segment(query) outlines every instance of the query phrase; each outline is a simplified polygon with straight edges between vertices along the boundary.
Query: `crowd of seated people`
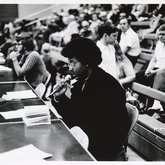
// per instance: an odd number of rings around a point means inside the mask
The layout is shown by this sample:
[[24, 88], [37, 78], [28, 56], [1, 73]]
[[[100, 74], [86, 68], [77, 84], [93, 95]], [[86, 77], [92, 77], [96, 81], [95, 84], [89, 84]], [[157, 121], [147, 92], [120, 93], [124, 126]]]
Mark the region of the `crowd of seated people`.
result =
[[[51, 16], [39, 21], [33, 26], [31, 28], [24, 26], [18, 31], [14, 31], [14, 27], [9, 24], [5, 24], [1, 34], [2, 42], [0, 46], [1, 52], [4, 56], [4, 58], [9, 58], [9, 48], [16, 44], [19, 35], [23, 33], [27, 33], [32, 32], [31, 36], [35, 45], [35, 49], [41, 56], [44, 61], [46, 68], [52, 76], [51, 81], [53, 82], [53, 86], [56, 82], [55, 78], [57, 72], [61, 72], [61, 74], [66, 74], [67, 66], [66, 68], [67, 59], [61, 56], [60, 52], [65, 45], [73, 38], [78, 36], [81, 37], [89, 38], [96, 42], [103, 54], [102, 58], [104, 59], [101, 65], [103, 69], [104, 68], [108, 68], [107, 72], [111, 73], [112, 69], [115, 74], [111, 74], [118, 79], [122, 77], [117, 75], [123, 75], [129, 83], [135, 81], [134, 74], [131, 69], [136, 65], [137, 60], [141, 51], [140, 48], [140, 42], [137, 34], [131, 26], [131, 21], [137, 21], [150, 20], [153, 15], [160, 15], [164, 5], [148, 4], [90, 4], [82, 4], [76, 9], [70, 9], [67, 11], [62, 10], [59, 12], [53, 12]], [[118, 63], [122, 61], [128, 61], [130, 67], [129, 67], [133, 77], [131, 78], [127, 78], [128, 70], [125, 74], [125, 69], [122, 71], [123, 68], [127, 68]], [[103, 26], [112, 27], [116, 28], [116, 37], [114, 37], [115, 42], [110, 43], [111, 37], [111, 33], [114, 33], [114, 31], [110, 32], [101, 29], [107, 28]], [[121, 50], [124, 53], [120, 57], [116, 55], [118, 51], [117, 49]], [[112, 59], [106, 55], [105, 47], [107, 50], [107, 54], [111, 54]], [[113, 63], [113, 67], [108, 67], [109, 66]], [[145, 17], [145, 19], [141, 19], [141, 17]], [[119, 73], [120, 70], [124, 73]], [[119, 43], [116, 47], [116, 43]], [[120, 69], [119, 66], [122, 66]]]
[[[164, 49], [165, 37], [165, 23], [158, 28], [157, 33], [158, 39], [159, 39], [156, 45], [156, 47], [153, 56], [148, 65], [146, 69], [142, 70], [141, 71], [137, 73], [137, 81], [142, 84], [153, 87], [155, 89], [159, 90], [163, 92], [165, 91], [164, 88], [164, 72], [165, 64], [164, 60], [165, 58], [164, 54], [165, 48]], [[160, 105], [156, 100], [151, 108], [154, 109], [160, 109]]]
[[154, 33], [156, 32], [156, 31], [159, 27], [161, 25], [165, 23], [164, 17], [165, 17], [164, 13], [165, 5], [163, 4], [158, 4], [160, 5], [156, 4], [158, 5], [154, 5], [153, 10], [151, 14], [151, 15], [148, 20], [149, 20], [149, 28], [145, 29], [143, 29], [139, 30], [139, 32], [142, 38], [143, 37], [147, 34]]
[[[137, 74], [134, 68], [137, 63], [137, 60], [141, 52], [140, 43], [137, 32], [131, 27], [131, 21], [139, 21], [150, 20], [153, 14], [151, 10], [149, 14], [149, 9], [150, 5], [113, 4], [98, 4], [94, 5], [82, 4], [76, 9], [70, 9], [66, 11], [61, 10], [59, 13], [55, 12], [50, 17], [38, 22], [34, 27], [28, 27], [18, 31], [12, 31], [12, 35], [4, 28], [1, 37], [2, 39], [0, 47], [6, 61], [6, 65], [13, 68], [17, 76], [25, 77], [34, 89], [39, 83], [47, 81], [48, 71], [51, 75], [51, 79], [52, 91], [54, 85], [56, 85], [58, 78], [62, 79], [70, 72], [69, 68], [71, 68], [76, 74], [80, 72], [80, 79], [76, 79], [78, 85], [76, 89], [79, 93], [72, 96], [75, 98], [70, 101], [76, 101], [76, 108], [74, 106], [70, 115], [65, 111], [66, 107], [58, 107], [59, 100], [61, 102], [61, 97], [65, 92], [55, 95], [52, 101], [53, 105], [58, 108], [61, 109], [66, 122], [71, 126], [74, 124], [79, 124], [94, 141], [91, 135], [93, 133], [97, 136], [97, 131], [93, 130], [91, 134], [92, 123], [90, 128], [83, 122], [85, 121], [90, 122], [83, 109], [80, 113], [84, 118], [77, 121], [79, 114], [74, 113], [77, 107], [80, 107], [79, 103], [83, 104], [81, 97], [86, 100], [84, 95], [79, 95], [90, 82], [88, 80], [92, 72], [97, 74], [96, 69], [106, 79], [110, 76], [113, 81], [112, 84], [116, 84], [119, 90], [115, 97], [120, 93], [126, 93], [131, 87], [131, 83], [137, 81]], [[159, 39], [155, 51], [161, 59], [163, 58], [163, 39], [164, 29], [160, 27], [159, 32], [163, 32], [163, 33], [158, 33]], [[108, 156], [109, 152], [107, 147], [105, 158], [99, 151], [100, 143], [98, 146], [97, 151], [94, 151], [93, 144], [90, 144], [90, 151], [95, 154], [98, 160], [105, 160], [114, 159]], [[102, 61], [92, 64], [91, 59], [86, 55], [90, 56], [90, 44], [93, 49], [97, 49], [97, 53], [101, 56]], [[151, 86], [156, 89], [165, 92], [159, 87], [164, 83], [163, 78], [164, 75], [162, 71], [155, 79], [155, 85]], [[110, 102], [110, 99], [104, 101], [99, 97], [97, 98], [98, 102], [98, 106], [101, 109], [99, 102], [101, 99], [103, 104], [107, 101], [105, 105]], [[93, 106], [95, 100], [91, 103], [85, 102], [86, 109], [89, 109], [87, 105]], [[85, 91], [89, 96], [93, 96], [93, 91], [89, 92]], [[155, 62], [155, 55], [148, 66], [149, 68], [154, 60]], [[86, 53], [85, 57], [81, 57], [83, 51]], [[164, 64], [162, 59], [161, 61], [161, 66], [163, 69]], [[113, 87], [109, 87], [107, 83], [105, 88], [111, 89]], [[146, 74], [152, 72], [148, 68], [147, 70]], [[86, 57], [89, 61], [83, 61]], [[138, 83], [144, 83], [143, 79]], [[107, 111], [106, 110], [104, 116], [106, 119], [106, 115]], [[78, 45], [77, 49], [72, 47]], [[126, 100], [123, 94], [121, 97]], [[79, 43], [75, 44], [75, 39]], [[78, 52], [78, 48], [82, 51], [82, 52]], [[86, 48], [89, 48], [89, 50], [82, 50]], [[94, 112], [90, 114], [92, 118]], [[95, 139], [97, 144], [99, 139]], [[71, 51], [72, 50], [74, 54], [72, 56]], [[102, 70], [107, 73], [103, 74]], [[69, 117], [74, 120], [70, 121]], [[89, 42], [89, 46], [85, 44]], [[19, 37], [23, 35], [21, 39]], [[157, 87], [159, 83], [161, 85]], [[81, 55], [76, 55], [77, 53]], [[76, 116], [71, 116], [73, 114]]]

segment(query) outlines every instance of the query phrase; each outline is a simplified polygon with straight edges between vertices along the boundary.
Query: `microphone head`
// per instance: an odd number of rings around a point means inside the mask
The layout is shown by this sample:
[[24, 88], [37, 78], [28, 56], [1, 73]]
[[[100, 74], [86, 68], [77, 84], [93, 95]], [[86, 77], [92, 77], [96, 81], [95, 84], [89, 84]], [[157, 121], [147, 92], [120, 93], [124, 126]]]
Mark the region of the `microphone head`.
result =
[[65, 82], [69, 82], [71, 79], [72, 78], [71, 75], [66, 75], [65, 79], [64, 80]]

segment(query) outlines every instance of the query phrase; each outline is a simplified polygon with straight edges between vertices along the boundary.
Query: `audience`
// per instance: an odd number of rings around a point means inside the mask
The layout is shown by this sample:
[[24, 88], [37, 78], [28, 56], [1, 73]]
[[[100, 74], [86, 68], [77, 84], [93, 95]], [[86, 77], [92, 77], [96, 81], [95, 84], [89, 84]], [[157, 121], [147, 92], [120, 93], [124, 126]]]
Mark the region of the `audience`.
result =
[[38, 52], [34, 51], [35, 47], [34, 42], [32, 38], [28, 38], [21, 41], [23, 53], [22, 53], [20, 61], [18, 61], [17, 56], [21, 55], [19, 53], [19, 52], [14, 51], [10, 53], [10, 58], [12, 59], [13, 63], [14, 69], [18, 77], [25, 77], [26, 79], [34, 89], [36, 88], [39, 83], [45, 83], [47, 79], [48, 73], [46, 69], [45, 65], [41, 57]]
[[[155, 89], [165, 92], [164, 89], [164, 78], [165, 60], [165, 54], [164, 56], [165, 49], [164, 45], [165, 43], [165, 24], [162, 24], [157, 31], [157, 35], [159, 40], [158, 41], [156, 45], [156, 46], [153, 57], [152, 58], [148, 65], [147, 69], [145, 70], [141, 70], [141, 71], [137, 73], [136, 77], [138, 82], [143, 84], [146, 85], [153, 87]], [[158, 104], [155, 103], [152, 107], [152, 109], [158, 109], [156, 108], [160, 105], [159, 104], [157, 101]]]
[[135, 72], [132, 64], [130, 61], [123, 53], [118, 42], [117, 41], [118, 30], [116, 27], [109, 23], [106, 23], [99, 26], [98, 31], [98, 37], [101, 38], [97, 41], [97, 45], [100, 49], [102, 53], [102, 63], [98, 66], [100, 67], [105, 71], [110, 74], [114, 77], [120, 82], [122, 86], [126, 87], [132, 83], [135, 79]]
[[[97, 41], [97, 45], [100, 49], [102, 53], [103, 60], [100, 66], [109, 73], [115, 77], [120, 80], [121, 76], [118, 77], [119, 73], [119, 63], [126, 57], [121, 55], [117, 56], [117, 51], [115, 47], [117, 42], [115, 38], [115, 44], [111, 43], [105, 46], [104, 43], [110, 41], [104, 41], [108, 39], [108, 35], [104, 35], [100, 36], [100, 28], [99, 30], [101, 24], [107, 24], [108, 21], [110, 25], [115, 24], [119, 28], [117, 41], [118, 40], [123, 53], [128, 57], [134, 66], [140, 52], [139, 45], [139, 41], [136, 33], [134, 33], [130, 25], [131, 21], [130, 18], [134, 21], [133, 15], [138, 19], [142, 16], [148, 16], [150, 21], [152, 15], [154, 19], [154, 17], [161, 16], [161, 20], [160, 25], [163, 21], [164, 16], [163, 12], [164, 6], [163, 4], [158, 5], [158, 4], [153, 5], [153, 4], [113, 4], [91, 5], [87, 5], [81, 4], [78, 9], [72, 9], [67, 11], [61, 10], [59, 12], [55, 12], [46, 20], [41, 20], [40, 25], [37, 23], [35, 28], [35, 26], [28, 28], [35, 31], [31, 31], [32, 35], [31, 35], [34, 39], [37, 38], [36, 46], [35, 50], [42, 54], [42, 46], [44, 42], [50, 44], [52, 50], [51, 54], [54, 54], [52, 60], [53, 70], [60, 70], [61, 67], [67, 63], [67, 60], [61, 56], [60, 56], [60, 52], [63, 46], [73, 38], [71, 37], [77, 35], [79, 36], [92, 39], [92, 40]], [[17, 43], [16, 40], [17, 35], [21, 32], [15, 30], [15, 37], [12, 29], [12, 36], [9, 29], [10, 29], [8, 24], [4, 24], [4, 30], [2, 27], [1, 44], [1, 53], [7, 60], [6, 64], [12, 66], [12, 65], [8, 63], [8, 55], [13, 49]], [[59, 57], [63, 59], [65, 63], [57, 65], [59, 60], [59, 59], [55, 57]], [[103, 50], [104, 46], [111, 54], [111, 56], [105, 55], [106, 50]], [[81, 30], [81, 25], [85, 27], [88, 26], [88, 29]], [[111, 35], [108, 40], [113, 40]], [[16, 28], [13, 22], [13, 24], [14, 30]], [[115, 67], [111, 67], [112, 64]], [[47, 65], [47, 70], [49, 70]], [[121, 32], [121, 37], [120, 34], [120, 30]]]
[[68, 26], [64, 29], [63, 34], [63, 38], [64, 44], [65, 44], [71, 40], [71, 35], [75, 33], [79, 33], [79, 23], [78, 25], [77, 20], [75, 16], [73, 15], [68, 15], [68, 16], [64, 18], [66, 18], [65, 22], [67, 25]]
[[84, 20], [83, 22], [82, 20], [81, 26], [80, 33], [79, 31], [80, 35], [84, 32], [90, 30], [89, 27], [90, 29], [90, 25], [88, 21]]
[[91, 17], [91, 21], [90, 28], [91, 30], [94, 34], [97, 33], [98, 27], [101, 23], [101, 21], [100, 21], [97, 13], [93, 13]]
[[43, 60], [45, 64], [47, 70], [51, 73], [51, 48], [50, 44], [46, 43], [44, 43], [41, 48], [41, 57]]
[[148, 20], [149, 19], [148, 15], [147, 11], [148, 13], [147, 9], [148, 11], [148, 4], [134, 4], [132, 7], [131, 14], [134, 15], [137, 21], [141, 21]]
[[139, 35], [140, 33], [141, 37], [144, 37], [146, 34], [155, 33], [157, 29], [158, 29], [160, 25], [164, 24], [165, 22], [164, 17], [165, 19], [164, 9], [165, 11], [165, 6], [164, 4], [160, 4], [156, 6], [156, 7], [152, 12], [152, 17], [150, 19], [150, 23], [149, 25], [150, 27], [146, 29], [140, 29], [139, 31]]
[[[164, 12], [164, 5], [157, 5], [155, 10], [149, 13], [149, 9], [150, 5], [146, 4], [132, 4], [126, 5], [112, 4], [111, 7], [107, 4], [99, 5], [85, 5], [81, 4], [80, 9], [76, 9], [54, 13], [50, 19], [42, 20], [40, 25], [36, 29], [31, 27], [31, 35], [27, 37], [23, 37], [18, 40], [19, 36], [24, 33], [19, 31], [12, 34], [12, 39], [6, 25], [1, 35], [0, 45], [1, 53], [6, 59], [6, 65], [12, 67], [18, 77], [24, 77], [31, 85], [35, 89], [39, 83], [45, 83], [48, 76], [48, 71], [51, 75], [51, 83], [56, 84], [57, 72], [61, 79], [69, 73], [76, 82], [69, 85], [60, 86], [51, 99], [53, 105], [61, 116], [69, 128], [73, 128], [74, 126], [78, 126], [89, 136], [89, 150], [97, 160], [117, 160], [117, 155], [121, 150], [121, 145], [128, 128], [128, 118], [125, 105], [126, 99], [126, 90], [135, 80], [140, 83], [161, 91], [165, 93], [165, 83], [164, 79], [165, 67], [165, 60], [164, 51], [165, 37]], [[137, 20], [140, 21], [147, 19], [151, 20], [151, 18], [155, 18], [150, 28], [144, 31], [144, 34], [155, 32], [158, 27], [157, 33], [159, 41], [157, 42], [153, 57], [150, 62], [146, 70], [142, 70], [135, 74], [134, 67], [141, 52], [139, 38], [136, 32], [131, 28], [131, 21]], [[155, 101], [151, 109], [157, 109], [158, 102]], [[72, 94], [68, 97], [67, 93], [68, 91]], [[121, 124], [114, 124], [119, 120]], [[160, 104], [165, 108], [164, 102]], [[34, 41], [37, 37], [37, 42]]]
[[134, 82], [136, 77], [135, 72], [135, 71], [131, 62], [122, 52], [120, 46], [118, 42], [116, 41], [114, 45], [114, 47], [116, 51], [115, 56], [116, 54], [116, 62], [117, 74], [120, 84], [126, 89], [131, 86], [132, 82]]
[[107, 15], [107, 20], [109, 20], [115, 25], [117, 25], [119, 20], [120, 6], [121, 5], [116, 4], [112, 4], [112, 8], [108, 14]]
[[137, 73], [137, 81], [146, 85], [148, 85], [152, 86], [153, 84], [154, 78], [158, 71], [162, 70], [163, 68], [164, 70], [165, 64], [165, 58], [164, 54], [165, 48], [164, 49], [165, 39], [165, 24], [161, 26], [160, 27], [157, 32], [158, 39], [159, 39], [156, 45], [156, 46], [153, 57], [152, 58], [148, 65], [147, 69], [145, 70], [141, 70], [141, 71]]
[[103, 59], [100, 65], [98, 66], [100, 67], [105, 71], [117, 79], [119, 78], [117, 78], [116, 61], [115, 50], [114, 46], [113, 46], [117, 38], [118, 30], [116, 27], [112, 26], [112, 24], [108, 22], [103, 24], [98, 27], [98, 38], [97, 45], [100, 49], [102, 54], [102, 59]]
[[139, 39], [137, 33], [131, 28], [130, 23], [131, 25], [131, 20], [128, 18], [123, 18], [122, 20], [121, 18], [119, 25], [120, 23], [120, 28], [122, 32], [121, 34], [120, 41], [120, 43], [119, 41], [122, 50], [125, 55], [129, 58], [133, 65], [134, 67], [136, 63], [139, 55], [140, 55], [141, 50], [140, 47]]

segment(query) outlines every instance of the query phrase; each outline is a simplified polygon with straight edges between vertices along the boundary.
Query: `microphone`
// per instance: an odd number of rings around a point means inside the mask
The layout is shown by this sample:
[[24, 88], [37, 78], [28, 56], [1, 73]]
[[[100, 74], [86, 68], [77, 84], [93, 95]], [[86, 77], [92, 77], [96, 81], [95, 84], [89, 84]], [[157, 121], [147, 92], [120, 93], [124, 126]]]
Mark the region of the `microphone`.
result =
[[50, 94], [48, 97], [52, 97], [55, 92], [57, 92], [57, 91], [68, 83], [69, 83], [71, 79], [71, 75], [66, 75], [66, 76], [63, 81], [60, 82], [55, 85], [54, 89]]

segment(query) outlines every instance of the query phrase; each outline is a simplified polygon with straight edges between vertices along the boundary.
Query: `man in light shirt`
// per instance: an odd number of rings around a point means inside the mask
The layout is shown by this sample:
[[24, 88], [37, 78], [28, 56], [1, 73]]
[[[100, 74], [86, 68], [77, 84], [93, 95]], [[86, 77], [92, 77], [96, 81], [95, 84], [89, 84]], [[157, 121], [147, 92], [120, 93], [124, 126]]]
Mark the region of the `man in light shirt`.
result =
[[139, 38], [136, 32], [132, 29], [130, 25], [131, 21], [129, 18], [122, 18], [120, 21], [119, 25], [122, 32], [121, 34], [120, 41], [119, 43], [124, 54], [129, 58], [133, 65], [134, 66], [136, 64], [138, 57], [141, 52], [139, 40]]
[[157, 86], [158, 86], [158, 82], [160, 86], [160, 77], [164, 76], [165, 70], [165, 24], [163, 25], [161, 25], [157, 32], [158, 39], [159, 39], [156, 45], [156, 46], [153, 57], [152, 58], [145, 72], [145, 76], [147, 77], [151, 77], [153, 75], [157, 80], [157, 84], [154, 85]]
[[[153, 87], [155, 89], [159, 90], [163, 92], [165, 92], [165, 24], [162, 24], [157, 31], [157, 35], [159, 40], [158, 41], [155, 49], [154, 54], [146, 70], [144, 75], [145, 75], [147, 85], [149, 85]], [[151, 108], [149, 109], [159, 109], [163, 108], [161, 107], [162, 105], [164, 110], [165, 108], [165, 103], [161, 102], [161, 106], [159, 101], [155, 100]], [[165, 122], [165, 117], [163, 118], [164, 122]], [[164, 113], [165, 115], [165, 110]], [[143, 78], [142, 76], [141, 78]]]
[[99, 40], [97, 41], [97, 45], [100, 49], [102, 53], [102, 63], [98, 66], [100, 67], [106, 72], [108, 73], [117, 79], [118, 75], [117, 77], [116, 62], [115, 49], [113, 45], [114, 45], [116, 40], [117, 40], [118, 30], [117, 28], [113, 26], [109, 23], [108, 22], [99, 26], [98, 30]]

